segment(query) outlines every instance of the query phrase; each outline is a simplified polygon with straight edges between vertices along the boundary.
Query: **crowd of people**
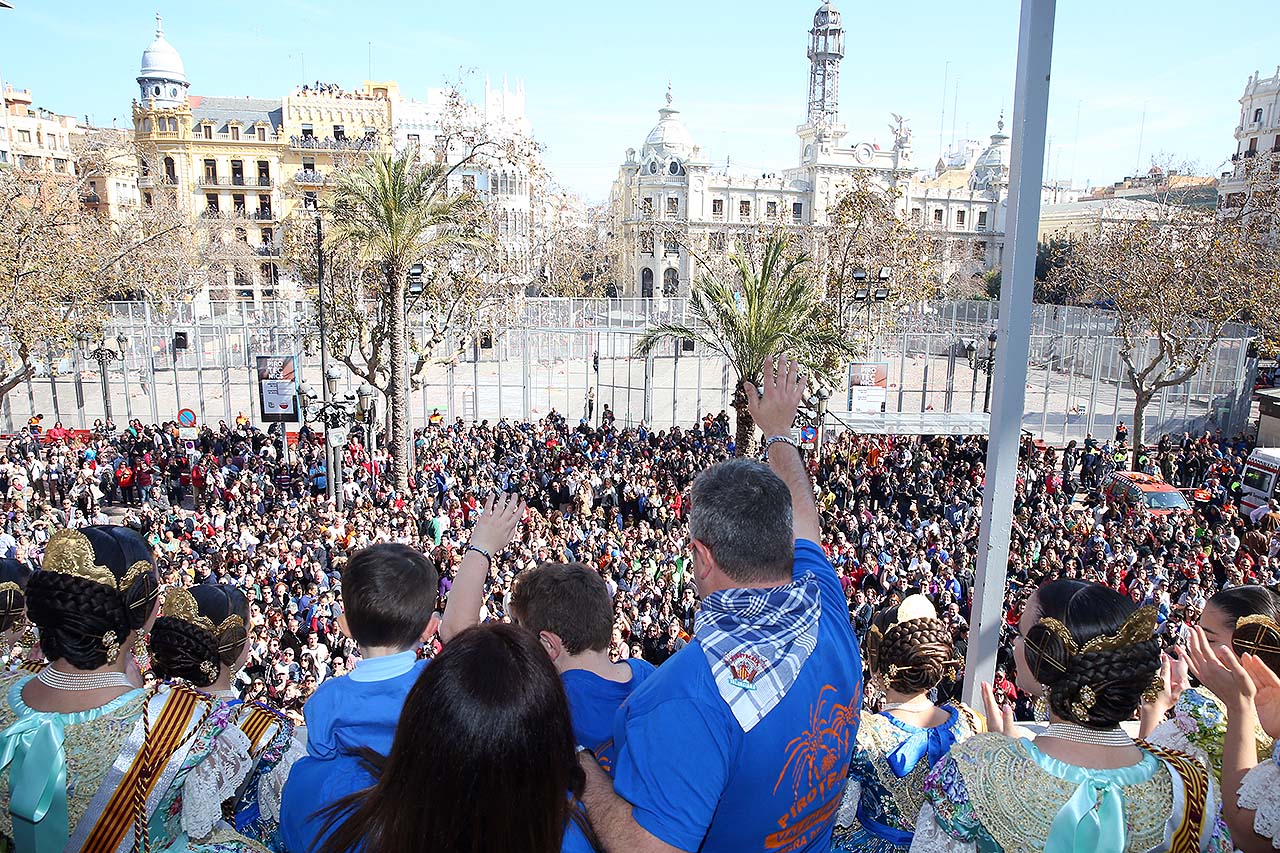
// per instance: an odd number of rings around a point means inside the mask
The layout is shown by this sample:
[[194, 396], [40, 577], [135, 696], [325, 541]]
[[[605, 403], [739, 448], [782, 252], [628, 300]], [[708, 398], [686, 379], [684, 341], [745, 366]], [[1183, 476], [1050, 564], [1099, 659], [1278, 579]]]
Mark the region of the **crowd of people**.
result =
[[[1012, 849], [1039, 831], [1112, 849], [1159, 849], [1162, 837], [1126, 848], [1106, 810], [1125, 796], [1164, 815], [1200, 810], [1169, 830], [1188, 849], [1227, 849], [1241, 813], [1264, 828], [1273, 811], [1264, 795], [1234, 796], [1248, 771], [1273, 772], [1266, 714], [1268, 626], [1243, 632], [1243, 658], [1220, 653], [1250, 617], [1280, 617], [1280, 507], [1245, 515], [1238, 506], [1247, 441], [1216, 435], [1166, 437], [1134, 456], [1122, 423], [1113, 437], [1050, 449], [1026, 438], [1020, 452], [1000, 653], [983, 709], [960, 704], [984, 495], [985, 437], [828, 434], [817, 457], [786, 447], [798, 397], [786, 367], [760, 401], [768, 467], [738, 462], [725, 413], [683, 429], [619, 428], [605, 405], [597, 421], [431, 422], [415, 433], [409, 491], [395, 491], [387, 452], [357, 432], [340, 452], [339, 502], [329, 497], [324, 445], [304, 429], [297, 439], [240, 422], [203, 428], [189, 445], [174, 426], [102, 425], [84, 437], [57, 427], [10, 438], [0, 463], [0, 557], [34, 613], [5, 623], [7, 665], [48, 681], [9, 695], [11, 711], [87, 713], [90, 699], [132, 678], [152, 691], [115, 709], [127, 723], [167, 721], [184, 702], [201, 742], [172, 760], [171, 795], [187, 784], [216, 810], [187, 805], [195, 796], [135, 807], [134, 826], [183, 846], [262, 845], [278, 850], [404, 849], [414, 837], [507, 838], [509, 849], [907, 849]], [[124, 612], [105, 646], [86, 651], [49, 600], [85, 602], [88, 588], [29, 589], [53, 564], [81, 579], [109, 569]], [[386, 808], [421, 790], [438, 791], [484, 761], [527, 768], [541, 786], [509, 789], [524, 808], [467, 817], [473, 790], [462, 785], [417, 816]], [[520, 710], [524, 732], [538, 720], [570, 720], [565, 737], [504, 739], [492, 729], [491, 755], [468, 753], [454, 741], [494, 705]], [[1130, 465], [1193, 491], [1191, 512], [1154, 512], [1099, 488]], [[1089, 828], [1058, 831], [1056, 793], [1082, 783], [1072, 763], [1116, 773], [1089, 776], [1100, 797]], [[1002, 786], [1044, 771], [1046, 815], [993, 817]], [[1017, 721], [1033, 721], [1037, 696], [1053, 732], [1029, 752], [1009, 751]], [[49, 824], [17, 815], [0, 829], [18, 847], [45, 844]], [[61, 657], [70, 669], [121, 671], [78, 694], [56, 664]], [[1158, 747], [1142, 751], [1111, 731], [1133, 717]], [[117, 719], [103, 762], [131, 747]], [[1197, 753], [1213, 771], [1204, 782], [1179, 756]], [[1246, 725], [1253, 764], [1244, 767], [1235, 721]], [[35, 764], [11, 762], [0, 795]], [[149, 584], [132, 572], [143, 561], [155, 565]], [[90, 747], [67, 730], [67, 753]], [[59, 684], [80, 702], [60, 705]], [[592, 760], [573, 760], [574, 741]]]

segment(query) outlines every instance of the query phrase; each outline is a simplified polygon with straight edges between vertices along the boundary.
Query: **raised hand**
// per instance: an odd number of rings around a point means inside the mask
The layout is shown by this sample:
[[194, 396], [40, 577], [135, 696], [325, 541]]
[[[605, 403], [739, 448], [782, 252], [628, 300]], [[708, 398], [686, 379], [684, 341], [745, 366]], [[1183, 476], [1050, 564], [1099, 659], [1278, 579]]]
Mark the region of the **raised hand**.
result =
[[472, 532], [470, 543], [476, 547], [495, 554], [506, 548], [511, 542], [518, 524], [525, 514], [525, 506], [518, 494], [500, 494], [487, 499], [483, 506], [483, 512]]
[[1252, 678], [1229, 647], [1224, 645], [1214, 648], [1201, 627], [1196, 626], [1191, 629], [1188, 652], [1190, 670], [1201, 682], [1231, 709], [1247, 704], [1254, 704], [1257, 693], [1257, 688]]
[[759, 393], [748, 380], [743, 383], [749, 412], [766, 437], [777, 435], [789, 435], [804, 396], [807, 380], [800, 372], [800, 364], [788, 356], [780, 354], [766, 360]]
[[1280, 737], [1280, 677], [1258, 657], [1252, 654], [1246, 654], [1241, 657], [1240, 662], [1256, 688], [1255, 704], [1259, 715], [1259, 721], [1268, 735], [1274, 738]]
[[1009, 705], [1002, 706], [997, 701], [991, 683], [984, 681], [981, 685], [981, 693], [986, 714], [988, 731], [1013, 738], [1019, 736], [1018, 727], [1014, 721], [1013, 710]]

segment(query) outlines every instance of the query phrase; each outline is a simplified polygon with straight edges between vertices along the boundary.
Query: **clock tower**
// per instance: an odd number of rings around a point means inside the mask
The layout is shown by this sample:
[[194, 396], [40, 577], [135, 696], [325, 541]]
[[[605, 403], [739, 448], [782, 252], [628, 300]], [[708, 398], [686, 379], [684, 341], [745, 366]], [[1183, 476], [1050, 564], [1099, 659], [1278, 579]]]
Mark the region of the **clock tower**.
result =
[[796, 129], [804, 145], [802, 162], [811, 162], [819, 154], [829, 151], [839, 144], [847, 130], [839, 119], [839, 83], [840, 63], [844, 56], [844, 44], [840, 13], [830, 0], [826, 0], [815, 14], [807, 54], [811, 64], [806, 123]]

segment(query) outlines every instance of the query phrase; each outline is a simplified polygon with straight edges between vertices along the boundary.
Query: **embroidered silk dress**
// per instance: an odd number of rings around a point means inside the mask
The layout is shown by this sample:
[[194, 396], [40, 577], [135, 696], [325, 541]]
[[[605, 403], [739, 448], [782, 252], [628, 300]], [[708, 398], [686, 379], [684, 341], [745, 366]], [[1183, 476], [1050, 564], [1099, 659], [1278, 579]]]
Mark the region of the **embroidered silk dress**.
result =
[[911, 725], [887, 713], [862, 713], [848, 781], [837, 817], [832, 849], [844, 851], [871, 851], [875, 853], [902, 853], [909, 848], [921, 807], [924, 802], [923, 782], [931, 767], [939, 761], [955, 743], [965, 740], [986, 727], [968, 706], [946, 705], [941, 708], [949, 713], [947, 721], [935, 728], [922, 728]]
[[1268, 759], [1261, 762], [1247, 773], [1240, 787], [1237, 804], [1242, 808], [1255, 811], [1254, 830], [1258, 835], [1271, 839], [1273, 848], [1280, 850], [1280, 746]]
[[[1182, 692], [1174, 708], [1172, 718], [1161, 723], [1147, 739], [1151, 743], [1170, 749], [1182, 751], [1208, 762], [1212, 769], [1217, 782], [1221, 782], [1222, 760], [1227, 721], [1227, 712], [1224, 704], [1213, 694], [1201, 688], [1189, 688]], [[1265, 762], [1272, 757], [1273, 741], [1258, 725], [1255, 729], [1259, 763]]]
[[230, 711], [235, 734], [243, 738], [243, 746], [251, 761], [246, 777], [238, 784], [233, 806], [235, 829], [240, 833], [274, 850], [284, 850], [279, 828], [281, 793], [293, 764], [306, 753], [306, 744], [295, 737], [295, 726], [280, 712], [262, 703], [242, 701], [229, 693], [224, 699]]
[[[235, 853], [264, 849], [250, 841], [216, 826], [221, 816], [221, 801], [210, 802], [204, 793], [220, 791], [220, 780], [233, 776], [237, 758], [220, 752], [219, 737], [230, 725], [230, 712], [209, 696], [183, 688], [164, 687], [151, 697], [142, 689], [132, 690], [96, 709], [68, 714], [35, 711], [22, 700], [22, 690], [36, 675], [23, 671], [0, 677], [0, 848], [48, 853], [84, 849], [123, 853], [134, 848], [134, 774], [140, 767], [145, 727], [155, 755], [153, 782], [145, 801], [147, 833], [152, 850], [181, 851], [193, 848], [189, 838], [201, 838], [200, 850]], [[155, 743], [165, 731], [169, 732], [167, 745]]]
[[1203, 767], [1190, 757], [1174, 754], [1161, 758], [1144, 748], [1140, 763], [1115, 770], [1095, 770], [1074, 766], [1045, 755], [1031, 741], [983, 733], [955, 746], [926, 777], [924, 791], [927, 801], [921, 811], [911, 850], [927, 853], [1013, 853], [1019, 851], [1123, 853], [1164, 853], [1200, 850], [1209, 853], [1231, 853], [1230, 835], [1221, 819], [1217, 787]]

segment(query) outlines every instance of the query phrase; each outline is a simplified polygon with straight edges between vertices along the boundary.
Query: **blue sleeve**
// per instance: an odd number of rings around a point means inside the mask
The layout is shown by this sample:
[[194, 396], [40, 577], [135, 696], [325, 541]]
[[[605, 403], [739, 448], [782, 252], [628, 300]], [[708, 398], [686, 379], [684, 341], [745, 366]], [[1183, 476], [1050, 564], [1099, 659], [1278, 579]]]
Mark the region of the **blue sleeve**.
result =
[[682, 696], [668, 700], [646, 712], [626, 718], [626, 738], [617, 758], [614, 776], [615, 792], [632, 805], [632, 814], [641, 827], [660, 840], [683, 851], [698, 851], [709, 829], [730, 772], [732, 760], [743, 735], [728, 713], [717, 718], [700, 704]]
[[810, 571], [816, 576], [822, 592], [825, 606], [830, 607], [843, 608], [847, 607], [847, 599], [834, 568], [819, 545], [808, 540], [798, 539], [795, 543], [795, 554], [793, 566], [793, 580]]

